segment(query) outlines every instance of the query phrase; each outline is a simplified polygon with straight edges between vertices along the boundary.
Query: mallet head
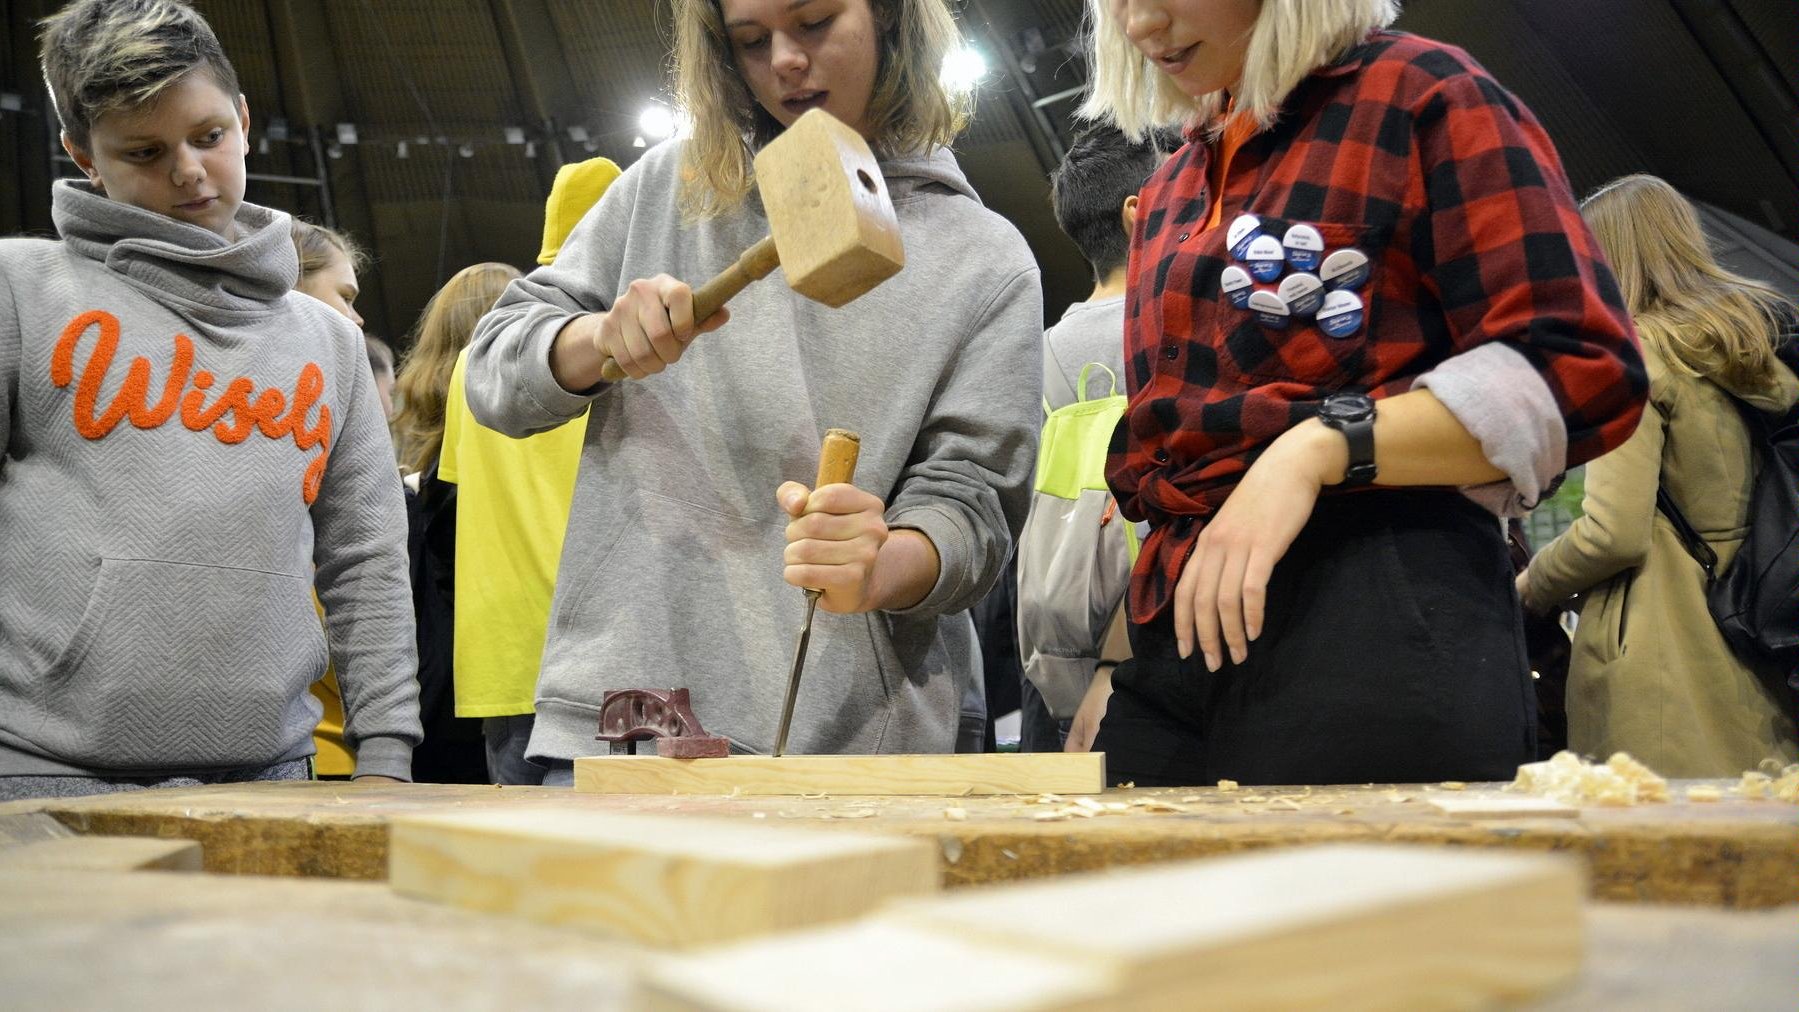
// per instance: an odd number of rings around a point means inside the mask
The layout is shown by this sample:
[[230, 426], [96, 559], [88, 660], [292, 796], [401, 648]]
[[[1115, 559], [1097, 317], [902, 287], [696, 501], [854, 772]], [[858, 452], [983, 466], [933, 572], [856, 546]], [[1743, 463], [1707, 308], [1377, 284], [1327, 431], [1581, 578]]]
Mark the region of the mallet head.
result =
[[901, 270], [905, 254], [895, 213], [876, 159], [862, 136], [820, 108], [806, 112], [755, 156], [755, 178], [789, 287], [814, 300], [835, 308], [853, 300]]

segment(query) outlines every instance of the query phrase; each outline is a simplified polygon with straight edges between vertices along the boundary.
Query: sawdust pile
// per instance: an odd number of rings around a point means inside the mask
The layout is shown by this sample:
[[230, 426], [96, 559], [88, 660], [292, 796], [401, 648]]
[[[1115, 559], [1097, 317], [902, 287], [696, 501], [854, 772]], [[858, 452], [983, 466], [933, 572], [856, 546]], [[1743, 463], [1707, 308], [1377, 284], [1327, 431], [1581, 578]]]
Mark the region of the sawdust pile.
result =
[[[1625, 752], [1616, 753], [1603, 764], [1588, 763], [1570, 751], [1561, 751], [1549, 760], [1521, 765], [1513, 782], [1505, 789], [1545, 797], [1569, 805], [1622, 806], [1669, 801], [1668, 781]], [[1731, 791], [1743, 799], [1770, 799], [1799, 804], [1799, 763], [1781, 768], [1771, 761], [1763, 764], [1763, 770], [1745, 772]], [[1685, 800], [1699, 802], [1723, 801], [1725, 790], [1714, 785], [1696, 785], [1685, 790]]]

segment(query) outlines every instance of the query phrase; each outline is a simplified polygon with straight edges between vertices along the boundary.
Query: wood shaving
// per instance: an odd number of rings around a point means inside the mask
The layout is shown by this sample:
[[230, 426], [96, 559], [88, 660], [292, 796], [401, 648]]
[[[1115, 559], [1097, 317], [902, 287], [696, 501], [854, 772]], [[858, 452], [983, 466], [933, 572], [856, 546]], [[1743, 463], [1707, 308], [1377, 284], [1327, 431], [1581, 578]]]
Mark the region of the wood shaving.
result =
[[1247, 804], [1266, 803], [1269, 799], [1268, 797], [1254, 794], [1237, 799], [1239, 804]]
[[1033, 802], [1036, 804], [1057, 804], [1062, 803], [1064, 799], [1060, 795], [1046, 793], [1037, 795]]
[[1099, 802], [1089, 797], [1081, 797], [1073, 800], [1072, 804], [1080, 808], [1085, 809], [1096, 814], [1106, 811], [1106, 806]]
[[1774, 781], [1768, 774], [1756, 771], [1745, 771], [1736, 788], [1737, 793], [1745, 799], [1759, 799], [1769, 797]]
[[1002, 848], [1001, 853], [1006, 859], [1017, 861], [1018, 856], [1013, 850]]
[[1034, 812], [1032, 818], [1036, 821], [1046, 822], [1051, 821], [1064, 821], [1070, 817], [1066, 810], [1057, 809], [1057, 810]]
[[1183, 796], [1179, 800], [1183, 803], [1195, 803], [1203, 800], [1202, 796], [1196, 794]]
[[1686, 800], [1690, 802], [1701, 803], [1716, 802], [1722, 800], [1722, 792], [1718, 787], [1709, 785], [1696, 785], [1687, 787], [1685, 792]]
[[1128, 812], [1129, 806], [1120, 802], [1109, 802], [1104, 804], [1105, 811], [1110, 814], [1118, 814]]
[[1345, 816], [1356, 814], [1354, 809], [1348, 808], [1336, 809], [1333, 814]]
[[817, 793], [803, 793], [800, 795], [802, 799], [813, 800], [824, 799], [828, 797], [828, 793], [822, 792]]
[[1467, 783], [1460, 781], [1444, 781], [1439, 784], [1440, 789], [1451, 791], [1464, 791], [1467, 787]]
[[766, 813], [758, 811], [752, 813], [752, 818], [759, 819], [766, 819]]
[[962, 842], [958, 837], [949, 836], [940, 838], [940, 843], [944, 858], [950, 864], [957, 864], [965, 849]]
[[1239, 789], [1240, 784], [1236, 781], [1228, 779], [1222, 779], [1217, 782], [1217, 789], [1222, 793], [1230, 793]]
[[1771, 792], [1773, 797], [1779, 800], [1791, 803], [1799, 803], [1799, 764], [1788, 765], [1783, 769], [1780, 776], [1771, 784]]
[[1171, 802], [1159, 800], [1144, 800], [1133, 805], [1142, 811], [1158, 813], [1184, 813], [1191, 810], [1182, 805]]
[[1296, 801], [1289, 798], [1280, 797], [1272, 799], [1269, 805], [1270, 810], [1278, 810], [1299, 811], [1303, 807]]
[[1134, 789], [1136, 785], [1135, 785], [1134, 781], [1127, 781], [1118, 785], [1118, 789]]
[[946, 807], [943, 814], [946, 819], [952, 821], [966, 821], [967, 817], [967, 812], [964, 808], [958, 807]]
[[1520, 765], [1515, 779], [1506, 789], [1545, 797], [1569, 805], [1627, 806], [1643, 803], [1668, 801], [1667, 781], [1624, 752], [1615, 753], [1604, 765], [1586, 763], [1571, 751], [1562, 751], [1545, 761]]

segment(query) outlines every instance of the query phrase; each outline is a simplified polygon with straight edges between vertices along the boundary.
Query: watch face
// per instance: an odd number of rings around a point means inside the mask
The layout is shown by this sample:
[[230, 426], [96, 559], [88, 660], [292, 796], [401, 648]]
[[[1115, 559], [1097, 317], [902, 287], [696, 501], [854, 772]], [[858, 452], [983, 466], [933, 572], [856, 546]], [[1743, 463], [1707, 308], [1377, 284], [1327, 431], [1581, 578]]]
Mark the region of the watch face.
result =
[[1373, 413], [1374, 409], [1372, 400], [1364, 394], [1337, 394], [1326, 398], [1320, 406], [1319, 413], [1325, 419], [1347, 422], [1355, 422], [1369, 418]]

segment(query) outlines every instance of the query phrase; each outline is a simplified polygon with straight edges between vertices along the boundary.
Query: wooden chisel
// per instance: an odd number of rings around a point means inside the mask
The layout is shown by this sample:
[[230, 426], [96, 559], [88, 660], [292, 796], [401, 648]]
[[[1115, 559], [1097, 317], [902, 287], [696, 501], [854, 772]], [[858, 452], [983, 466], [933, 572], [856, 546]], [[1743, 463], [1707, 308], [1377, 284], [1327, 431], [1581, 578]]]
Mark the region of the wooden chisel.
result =
[[[828, 484], [852, 483], [859, 453], [859, 436], [855, 433], [840, 429], [828, 429], [822, 444], [814, 492]], [[817, 603], [822, 592], [815, 589], [806, 589], [807, 606], [804, 623], [800, 631], [785, 696], [779, 728], [773, 752], [777, 758], [785, 752]]]

